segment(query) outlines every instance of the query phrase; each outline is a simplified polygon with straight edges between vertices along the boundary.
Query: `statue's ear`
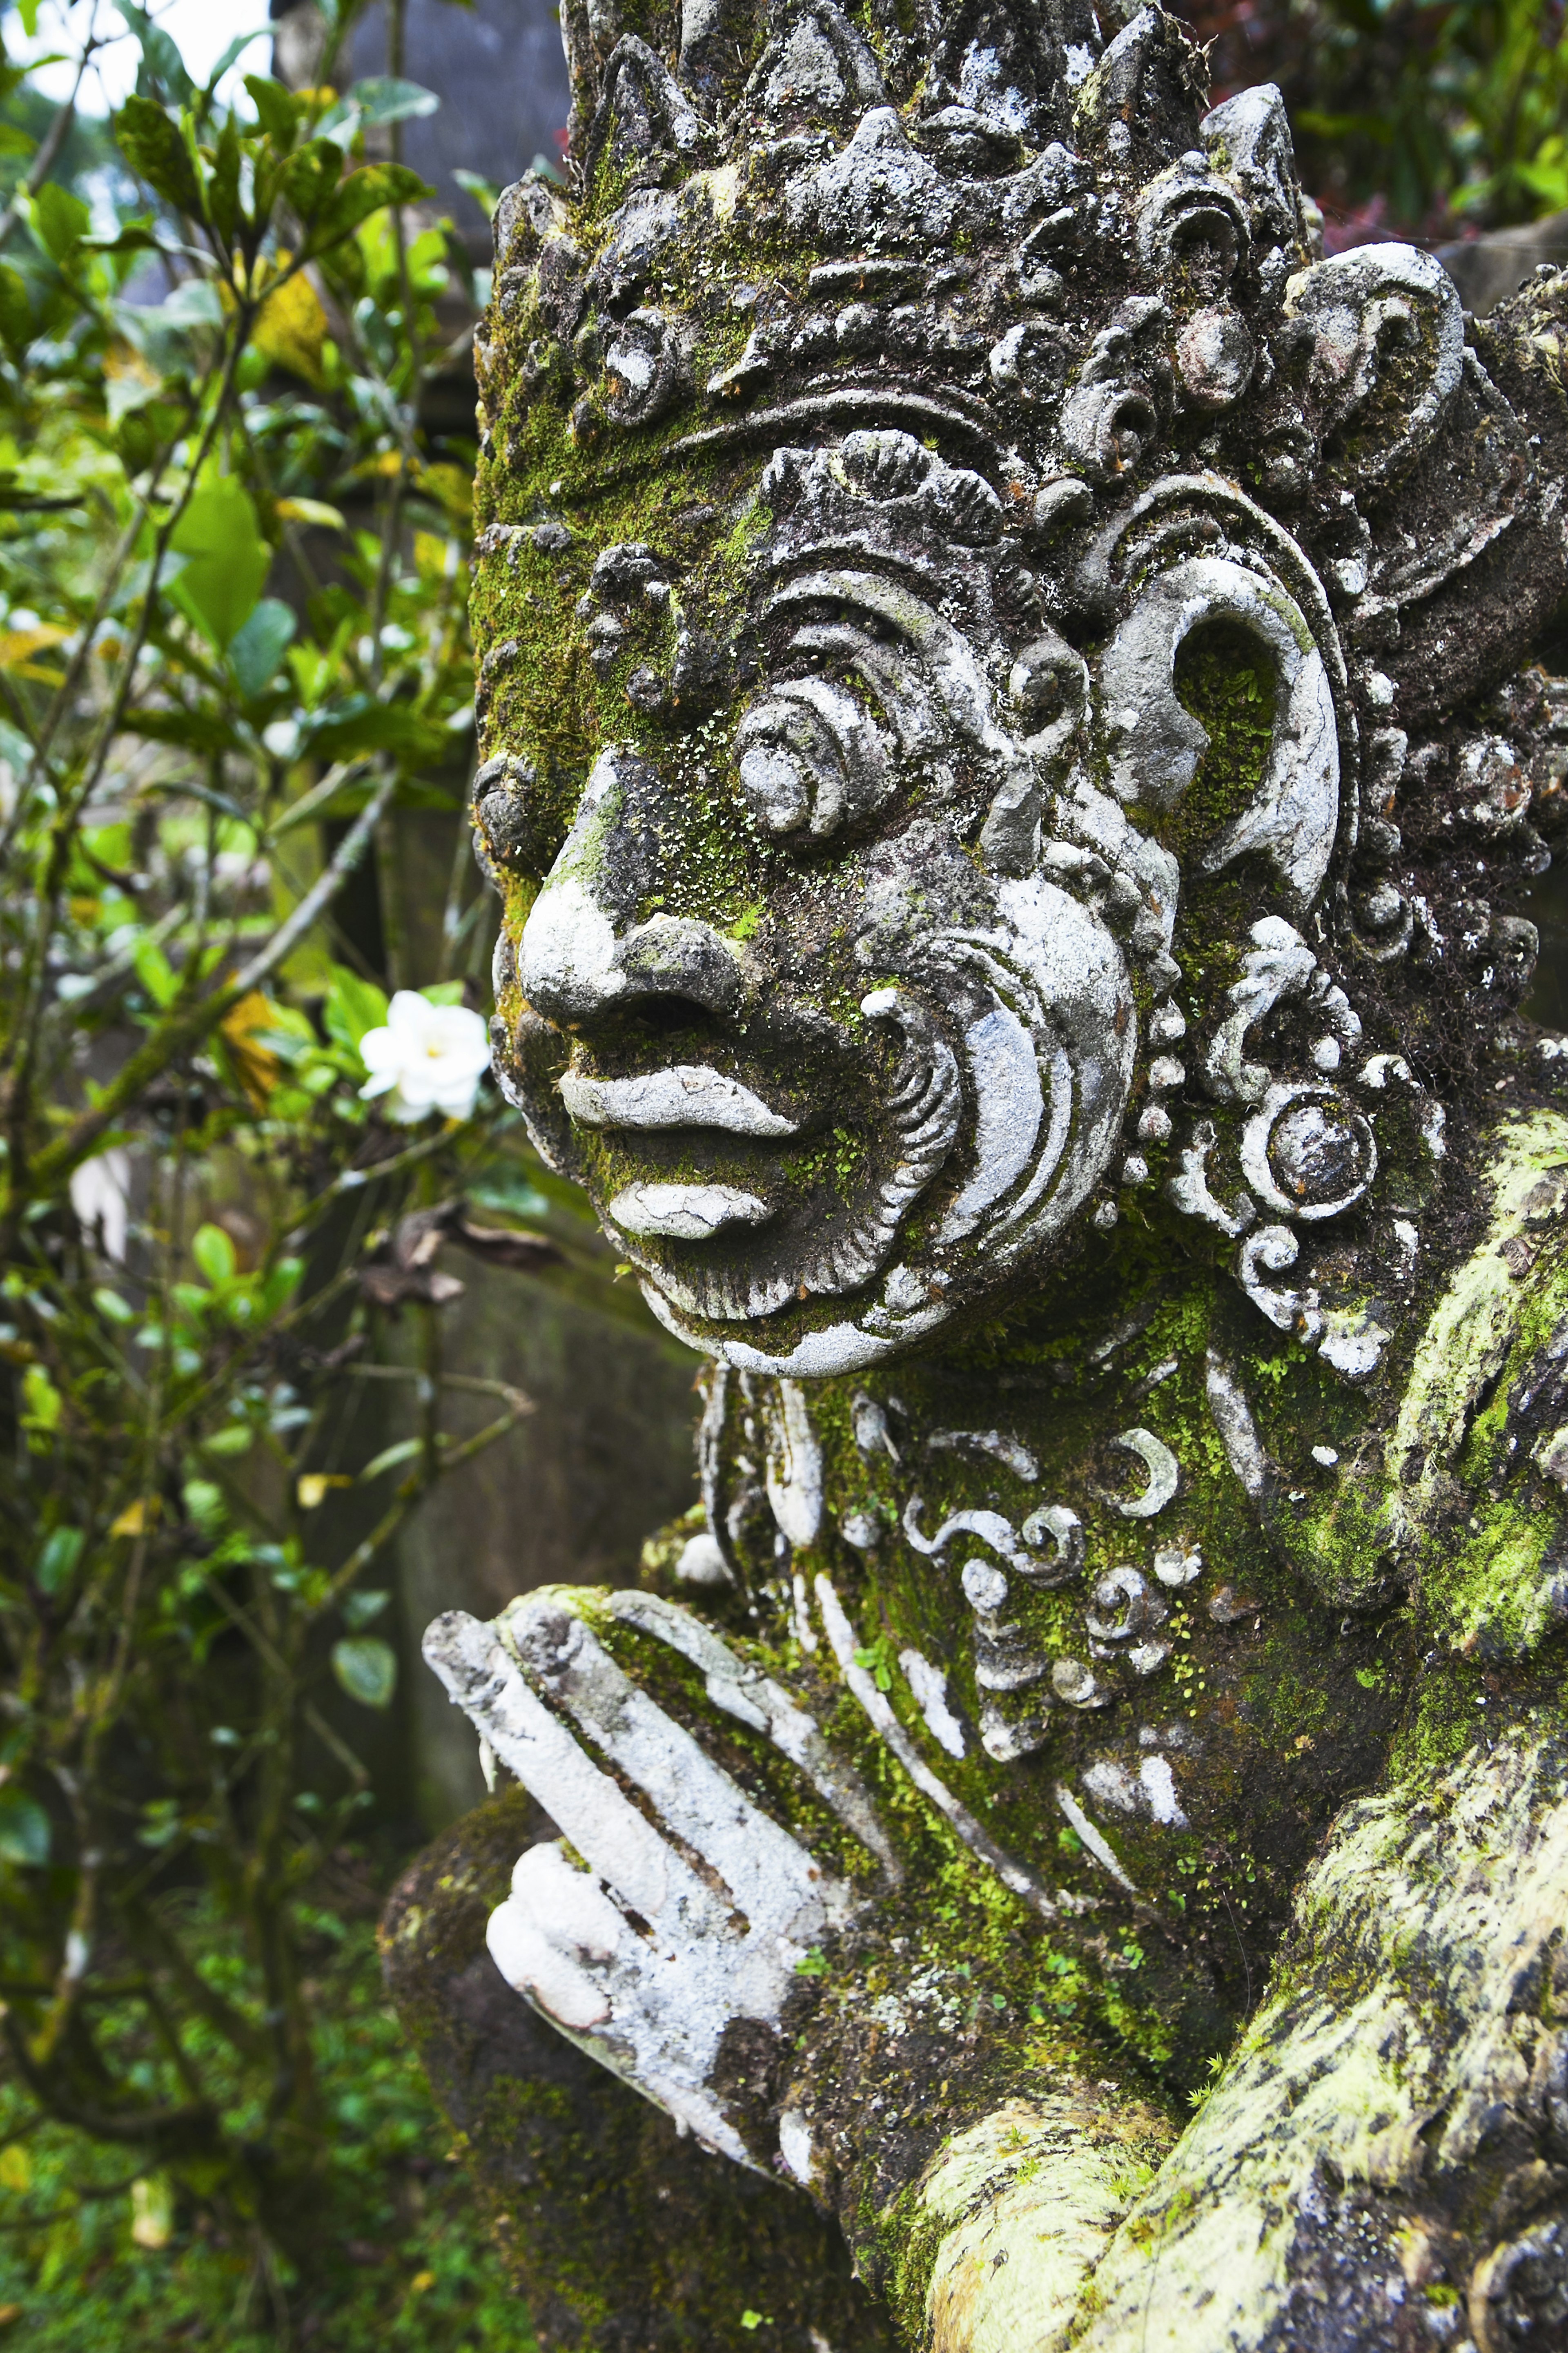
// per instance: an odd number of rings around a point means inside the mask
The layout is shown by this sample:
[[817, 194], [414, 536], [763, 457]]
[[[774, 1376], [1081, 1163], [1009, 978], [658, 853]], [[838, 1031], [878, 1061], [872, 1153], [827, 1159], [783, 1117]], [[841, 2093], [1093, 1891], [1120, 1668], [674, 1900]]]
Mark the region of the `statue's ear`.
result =
[[[1142, 809], [1153, 829], [1174, 823], [1189, 873], [1214, 875], [1250, 853], [1272, 867], [1285, 903], [1298, 914], [1310, 909], [1324, 885], [1341, 824], [1341, 766], [1337, 714], [1330, 674], [1306, 613], [1280, 579], [1228, 557], [1190, 557], [1153, 577], [1115, 632], [1100, 661], [1100, 700], [1112, 790], [1125, 807]], [[1197, 703], [1226, 728], [1216, 769], [1205, 760], [1215, 740], [1192, 705]]]
[[1330, 479], [1351, 490], [1376, 490], [1398, 480], [1431, 440], [1461, 378], [1464, 344], [1463, 314], [1458, 290], [1435, 259], [1404, 244], [1380, 244], [1336, 255], [1292, 279], [1287, 290], [1286, 311], [1310, 337], [1307, 390], [1321, 449], [1321, 470]]

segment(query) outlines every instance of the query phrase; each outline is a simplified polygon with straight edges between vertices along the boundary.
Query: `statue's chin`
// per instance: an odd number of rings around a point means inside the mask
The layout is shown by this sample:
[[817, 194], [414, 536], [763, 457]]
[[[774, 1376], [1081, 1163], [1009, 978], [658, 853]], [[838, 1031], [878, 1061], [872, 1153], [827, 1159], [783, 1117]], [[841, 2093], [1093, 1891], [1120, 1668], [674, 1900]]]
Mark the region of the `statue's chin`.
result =
[[[639, 1269], [644, 1297], [658, 1320], [681, 1342], [741, 1371], [803, 1378], [825, 1377], [858, 1371], [918, 1345], [962, 1312], [976, 1309], [1004, 1288], [1016, 1288], [1026, 1265], [1050, 1263], [1079, 1248], [1089, 1236], [1088, 1210], [1111, 1155], [1105, 1149], [1085, 1165], [1072, 1165], [1020, 1232], [1001, 1230], [978, 1250], [943, 1243], [943, 1221], [936, 1220], [936, 1252], [919, 1249], [899, 1255], [903, 1219], [892, 1220], [879, 1266], [859, 1286], [834, 1285], [808, 1294], [798, 1274], [789, 1282], [756, 1273], [749, 1295], [763, 1303], [737, 1313], [730, 1299], [717, 1313], [697, 1303], [693, 1285], [668, 1281], [663, 1270]], [[1112, 1145], [1120, 1135], [1119, 1122], [1109, 1132]]]
[[[600, 1210], [601, 1220], [647, 1283], [656, 1288], [674, 1312], [706, 1325], [755, 1325], [800, 1303], [851, 1300], [881, 1274], [895, 1252], [906, 1202], [891, 1187], [865, 1187], [850, 1205], [836, 1207], [817, 1199], [776, 1218], [757, 1199], [755, 1216], [748, 1217], [751, 1196], [728, 1199], [731, 1187], [698, 1184], [683, 1187], [631, 1187]], [[672, 1235], [668, 1240], [626, 1233], [626, 1195], [636, 1195], [634, 1216], [648, 1194], [689, 1196], [689, 1215], [696, 1227], [711, 1201], [735, 1219], [728, 1233]], [[658, 1201], [667, 1234], [689, 1208], [686, 1200]]]
[[[914, 1344], [946, 1322], [954, 1306], [943, 1292], [901, 1266], [891, 1269], [875, 1298], [863, 1306], [847, 1307], [841, 1319], [807, 1323], [800, 1311], [721, 1324], [685, 1312], [647, 1278], [641, 1285], [646, 1302], [659, 1323], [682, 1343], [740, 1371], [802, 1378], [827, 1377], [861, 1370]], [[817, 1316], [830, 1303], [818, 1302]]]

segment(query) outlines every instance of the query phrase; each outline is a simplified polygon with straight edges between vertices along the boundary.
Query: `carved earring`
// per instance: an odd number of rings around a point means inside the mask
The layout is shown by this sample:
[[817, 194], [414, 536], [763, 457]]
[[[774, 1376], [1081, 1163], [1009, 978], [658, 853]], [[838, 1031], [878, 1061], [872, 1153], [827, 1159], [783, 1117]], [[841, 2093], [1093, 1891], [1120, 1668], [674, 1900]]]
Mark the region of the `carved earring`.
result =
[[[1418, 1223], [1442, 1150], [1442, 1114], [1403, 1058], [1387, 1051], [1363, 1057], [1363, 1025], [1345, 991], [1291, 923], [1268, 917], [1254, 926], [1241, 977], [1226, 990], [1196, 1073], [1215, 1112], [1192, 1123], [1163, 1191], [1173, 1207], [1236, 1243], [1231, 1271], [1253, 1304], [1276, 1328], [1292, 1333], [1347, 1380], [1365, 1379], [1375, 1373], [1413, 1291], [1420, 1244]], [[1331, 1276], [1301, 1259], [1305, 1241], [1353, 1214], [1353, 1231], [1335, 1236]]]

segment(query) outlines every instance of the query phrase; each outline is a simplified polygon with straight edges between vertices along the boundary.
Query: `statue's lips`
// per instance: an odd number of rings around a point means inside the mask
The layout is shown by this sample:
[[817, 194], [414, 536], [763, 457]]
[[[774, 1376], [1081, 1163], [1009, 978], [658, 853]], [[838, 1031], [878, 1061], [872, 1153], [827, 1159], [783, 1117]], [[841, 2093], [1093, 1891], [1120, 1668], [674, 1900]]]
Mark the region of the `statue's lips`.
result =
[[722, 1184], [636, 1182], [624, 1187], [608, 1203], [606, 1214], [625, 1233], [693, 1241], [706, 1240], [724, 1228], [737, 1226], [753, 1227], [766, 1222], [775, 1214], [770, 1205], [751, 1191]]
[[[777, 1113], [741, 1082], [705, 1066], [680, 1065], [625, 1078], [599, 1079], [569, 1071], [556, 1082], [564, 1106], [574, 1121], [587, 1127], [629, 1133], [697, 1129], [767, 1141], [791, 1137], [800, 1124]], [[773, 1218], [774, 1207], [753, 1192], [725, 1183], [637, 1180], [623, 1187], [606, 1205], [605, 1215], [626, 1234], [689, 1242], [705, 1241], [727, 1228], [760, 1226]]]
[[784, 1138], [798, 1133], [798, 1123], [781, 1115], [739, 1082], [708, 1067], [682, 1065], [626, 1078], [597, 1079], [569, 1071], [557, 1080], [558, 1090], [568, 1114], [581, 1125], [598, 1129], [663, 1130], [700, 1127], [758, 1138]]

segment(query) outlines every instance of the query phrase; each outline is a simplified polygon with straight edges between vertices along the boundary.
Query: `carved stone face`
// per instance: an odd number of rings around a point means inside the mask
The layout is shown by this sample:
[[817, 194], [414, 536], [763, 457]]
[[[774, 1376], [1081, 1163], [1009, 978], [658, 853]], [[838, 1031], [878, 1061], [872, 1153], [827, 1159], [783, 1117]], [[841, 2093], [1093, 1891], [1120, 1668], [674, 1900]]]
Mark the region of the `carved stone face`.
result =
[[[1113, 598], [1117, 617], [1089, 662], [1052, 626], [989, 482], [896, 431], [853, 433], [823, 450], [781, 448], [730, 511], [714, 513], [679, 568], [642, 543], [604, 550], [578, 612], [590, 654], [617, 663], [663, 733], [604, 749], [512, 952], [529, 1008], [520, 1081], [524, 1109], [551, 1157], [582, 1180], [670, 1327], [743, 1366], [821, 1374], [862, 1365], [933, 1327], [1068, 1232], [1121, 1154], [1141, 1045], [1175, 1043], [1184, 1018], [1170, 998], [1182, 869], [1162, 829], [1208, 871], [1250, 852], [1272, 863], [1285, 902], [1309, 905], [1323, 881], [1340, 816], [1334, 702], [1309, 619], [1281, 576], [1249, 550], [1246, 501], [1205, 501], [1210, 546]], [[1226, 822], [1179, 822], [1206, 736], [1174, 691], [1176, 657], [1196, 628], [1239, 628], [1276, 680], [1281, 749]], [[1145, 1140], [1171, 1132], [1157, 1098], [1170, 1056], [1140, 1117]], [[1098, 558], [1129, 558], [1122, 527]]]
[[[536, 186], [501, 225], [496, 310], [478, 353], [484, 408], [479, 828], [506, 886], [496, 1065], [550, 1160], [580, 1180], [667, 1324], [741, 1369], [816, 1376], [860, 1367], [1025, 1283], [1147, 1184], [1243, 1246], [1241, 1280], [1267, 1313], [1324, 1330], [1313, 1293], [1270, 1291], [1306, 1227], [1365, 1201], [1378, 1160], [1359, 1071], [1334, 1077], [1360, 1029], [1319, 949], [1356, 839], [1361, 739], [1394, 776], [1406, 739], [1384, 725], [1395, 689], [1367, 656], [1348, 669], [1337, 617], [1363, 599], [1367, 646], [1381, 644], [1379, 552], [1358, 509], [1420, 458], [1461, 375], [1458, 303], [1435, 262], [1395, 247], [1313, 264], [1277, 99], [1253, 92], [1208, 115], [1174, 155], [1128, 140], [1135, 90], [1167, 54], [1160, 19], [1141, 16], [1083, 83], [1058, 90], [1082, 152], [1051, 141], [885, 104], [868, 49], [818, 0], [833, 54], [817, 80], [768, 47], [725, 164], [665, 66], [628, 36], [606, 68], [588, 142], [577, 211]], [[1395, 954], [1409, 938], [1409, 907], [1366, 901]], [[1263, 1020], [1290, 1028], [1258, 1061], [1247, 1037]]]

